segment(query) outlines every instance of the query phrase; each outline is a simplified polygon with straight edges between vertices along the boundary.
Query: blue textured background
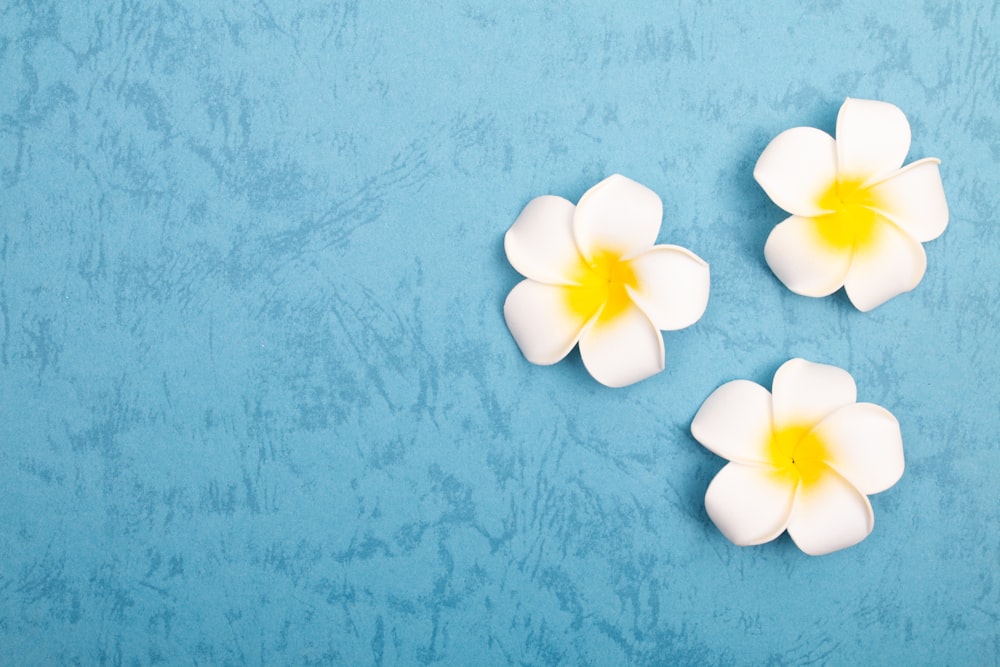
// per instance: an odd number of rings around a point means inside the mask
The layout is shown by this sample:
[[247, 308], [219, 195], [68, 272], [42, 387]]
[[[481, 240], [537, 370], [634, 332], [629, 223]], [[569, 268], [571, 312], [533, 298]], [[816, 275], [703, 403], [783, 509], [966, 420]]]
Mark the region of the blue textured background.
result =
[[[696, 1], [543, 10], [528, 2], [54, 2], [14, 0], [0, 12], [0, 659], [9, 664], [651, 665], [662, 664], [997, 664], [1000, 659], [1000, 458], [998, 226], [1000, 203], [1000, 20], [997, 2], [777, 2], [749, 11], [741, 3]], [[713, 264], [713, 294], [703, 320], [666, 338], [668, 370], [630, 389], [607, 390], [588, 378], [577, 353], [553, 368], [528, 365], [505, 329], [500, 306], [518, 277], [503, 258], [502, 235], [528, 200], [544, 193], [576, 198], [613, 171], [653, 187], [666, 202], [661, 241], [686, 245]], [[722, 462], [691, 439], [688, 424], [704, 398], [723, 381], [745, 377], [769, 386], [774, 369], [792, 355], [843, 366], [856, 375], [860, 398], [888, 407], [901, 421], [909, 468], [898, 486], [873, 498], [877, 528], [860, 546], [820, 559], [806, 557], [787, 539], [745, 550], [729, 545], [705, 516], [702, 494]], [[885, 99], [906, 111], [915, 136], [909, 159], [939, 156], [952, 218], [945, 236], [927, 245], [929, 271], [919, 288], [866, 315], [854, 310], [842, 293], [822, 301], [798, 297], [781, 287], [762, 260], [763, 239], [783, 215], [751, 180], [753, 162], [773, 135], [795, 125], [830, 130], [845, 96]]]

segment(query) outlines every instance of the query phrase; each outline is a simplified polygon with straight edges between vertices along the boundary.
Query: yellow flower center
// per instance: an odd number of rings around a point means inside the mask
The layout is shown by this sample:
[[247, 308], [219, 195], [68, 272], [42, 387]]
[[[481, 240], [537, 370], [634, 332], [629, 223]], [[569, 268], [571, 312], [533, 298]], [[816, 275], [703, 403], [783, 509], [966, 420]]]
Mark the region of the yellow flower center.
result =
[[775, 431], [772, 435], [769, 445], [769, 453], [772, 465], [782, 473], [807, 485], [813, 484], [821, 478], [827, 469], [826, 462], [828, 455], [827, 447], [819, 436], [811, 432], [811, 426], [792, 425]]
[[638, 281], [634, 271], [628, 261], [623, 261], [615, 254], [604, 252], [596, 255], [577, 278], [580, 285], [567, 289], [569, 310], [583, 320], [589, 320], [603, 304], [604, 308], [600, 316], [600, 321], [605, 322], [616, 318], [628, 309], [631, 301], [625, 286], [637, 287]]
[[877, 215], [873, 208], [879, 208], [879, 199], [871, 189], [863, 187], [861, 179], [838, 179], [820, 196], [819, 205], [823, 208], [834, 212], [815, 218], [817, 232], [823, 242], [834, 249], [854, 249], [867, 243], [872, 239], [877, 221]]

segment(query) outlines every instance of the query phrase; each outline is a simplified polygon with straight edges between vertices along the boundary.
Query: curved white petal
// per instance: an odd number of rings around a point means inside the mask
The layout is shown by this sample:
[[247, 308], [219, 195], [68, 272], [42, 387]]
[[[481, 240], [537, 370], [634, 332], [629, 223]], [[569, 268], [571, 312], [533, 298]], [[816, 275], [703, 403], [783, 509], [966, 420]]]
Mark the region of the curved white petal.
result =
[[740, 546], [761, 544], [774, 539], [785, 530], [791, 514], [796, 486], [793, 478], [765, 468], [729, 463], [713, 479], [706, 492], [705, 505], [708, 515], [726, 538]]
[[936, 158], [927, 158], [910, 164], [884, 181], [871, 187], [871, 191], [881, 213], [921, 243], [938, 237], [943, 233], [948, 223], [949, 213], [939, 169], [940, 161]]
[[827, 463], [864, 494], [878, 493], [894, 485], [902, 476], [904, 469], [903, 445], [899, 424], [895, 417], [882, 407], [869, 403], [857, 403], [840, 408], [820, 422], [813, 431], [824, 444], [828, 457]]
[[662, 202], [659, 196], [648, 188], [626, 177], [615, 174], [595, 185], [582, 196], [576, 208], [574, 220], [574, 231], [577, 247], [588, 262], [604, 252], [626, 259], [647, 249], [654, 244], [662, 222]]
[[527, 204], [504, 237], [504, 245], [508, 261], [521, 275], [539, 282], [554, 284], [575, 284], [584, 266], [573, 235], [573, 221], [575, 206], [564, 198], [548, 195], [534, 198]]
[[507, 325], [523, 354], [530, 362], [541, 365], [550, 365], [564, 358], [577, 342], [586, 322], [568, 308], [569, 298], [568, 293], [572, 288], [545, 284], [526, 279], [515, 286], [509, 294], [504, 305], [504, 315]]
[[770, 392], [756, 383], [746, 380], [735, 380], [722, 385], [707, 398], [696, 414], [691, 426], [691, 431], [696, 440], [712, 452], [731, 461], [765, 464], [770, 462], [769, 447], [772, 434], [772, 401]]
[[694, 324], [704, 313], [709, 297], [710, 275], [708, 264], [695, 254], [679, 246], [667, 245], [658, 245], [632, 259], [629, 263], [637, 282], [636, 288], [628, 288], [629, 294], [646, 314], [658, 330], [679, 330]]
[[772, 385], [773, 418], [776, 429], [791, 427], [811, 427], [839, 408], [856, 402], [856, 383], [848, 372], [836, 366], [815, 363], [797, 358], [786, 362], [776, 371]]
[[800, 484], [794, 501], [794, 505], [787, 527], [790, 537], [803, 552], [814, 556], [827, 554], [857, 544], [870, 534], [874, 525], [874, 517], [868, 498], [834, 471], [830, 470], [812, 484]]
[[792, 214], [808, 217], [832, 212], [821, 205], [820, 200], [836, 180], [837, 168], [835, 141], [830, 135], [818, 129], [807, 127], [797, 127], [782, 132], [769, 143], [757, 161], [754, 171], [754, 178], [776, 205]]
[[820, 297], [830, 295], [842, 286], [851, 264], [852, 254], [850, 248], [836, 248], [822, 242], [813, 219], [796, 216], [791, 216], [773, 229], [765, 245], [765, 259], [776, 276], [791, 291], [804, 296]]
[[840, 179], [858, 179], [870, 184], [890, 174], [901, 166], [909, 149], [911, 137], [910, 126], [903, 112], [896, 106], [886, 102], [847, 98], [839, 112], [836, 125], [836, 145]]
[[871, 240], [856, 249], [852, 265], [845, 279], [845, 290], [852, 303], [861, 311], [867, 312], [891, 299], [916, 287], [926, 271], [926, 254], [921, 244], [901, 229], [890, 222], [881, 219], [875, 223]]
[[630, 304], [626, 309], [607, 320], [599, 316], [580, 338], [580, 352], [584, 365], [593, 377], [608, 387], [622, 387], [639, 381], [662, 371], [665, 365], [663, 340], [660, 333], [640, 309]]

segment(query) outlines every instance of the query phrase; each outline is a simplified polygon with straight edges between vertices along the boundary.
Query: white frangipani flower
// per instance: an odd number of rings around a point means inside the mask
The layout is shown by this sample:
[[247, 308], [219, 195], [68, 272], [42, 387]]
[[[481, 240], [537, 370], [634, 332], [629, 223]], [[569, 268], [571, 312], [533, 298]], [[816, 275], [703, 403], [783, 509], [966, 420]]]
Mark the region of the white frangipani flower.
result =
[[926, 271], [926, 255], [921, 244], [941, 236], [948, 223], [948, 210], [936, 157], [923, 159], [900, 168], [909, 150], [911, 136], [909, 123], [899, 107], [883, 102], [848, 98], [839, 111], [836, 126], [836, 139], [816, 128], [796, 127], [779, 134], [763, 151], [754, 170], [754, 178], [777, 205], [792, 215], [773, 229], [765, 245], [765, 259], [777, 277], [794, 293], [815, 297], [827, 296], [843, 286], [854, 306], [866, 312], [917, 286]]
[[709, 294], [709, 265], [687, 249], [671, 245], [654, 245], [662, 221], [662, 202], [655, 192], [621, 175], [612, 175], [587, 191], [576, 206], [559, 196], [541, 196], [529, 202], [507, 233], [504, 242], [508, 261], [525, 279], [513, 288], [504, 305], [504, 317], [517, 344], [528, 361], [545, 366], [560, 361], [579, 343], [583, 363], [593, 377], [609, 387], [623, 387], [648, 377], [664, 369], [664, 347], [660, 330], [679, 330], [696, 322], [704, 312]]
[[722, 385], [707, 398], [692, 421], [691, 432], [709, 450], [730, 461], [712, 480], [705, 497], [706, 511], [724, 536], [739, 546], [758, 545], [774, 539], [786, 530], [798, 547], [809, 555], [822, 555], [857, 544], [873, 530], [874, 516], [867, 496], [888, 489], [900, 479], [904, 468], [902, 440], [898, 422], [887, 410], [871, 403], [856, 403], [856, 385], [850, 374], [837, 367], [792, 358], [775, 372], [771, 393], [753, 381], [737, 380]]

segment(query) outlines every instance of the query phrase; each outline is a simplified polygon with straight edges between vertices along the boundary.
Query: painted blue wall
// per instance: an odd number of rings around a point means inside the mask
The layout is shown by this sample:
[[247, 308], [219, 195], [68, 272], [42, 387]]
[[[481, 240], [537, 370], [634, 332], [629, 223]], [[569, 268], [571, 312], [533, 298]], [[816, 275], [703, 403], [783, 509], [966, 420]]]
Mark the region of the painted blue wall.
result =
[[[756, 8], [720, 0], [540, 8], [534, 2], [14, 2], [0, 9], [0, 661], [10, 664], [650, 665], [687, 664], [996, 664], [1000, 657], [1000, 481], [997, 306], [1000, 193], [1000, 10], [995, 2], [771, 2]], [[649, 185], [665, 199], [661, 241], [687, 246], [712, 263], [713, 293], [704, 319], [686, 331], [666, 335], [667, 371], [626, 390], [606, 390], [588, 377], [577, 354], [549, 369], [526, 363], [505, 328], [500, 305], [518, 277], [502, 254], [502, 235], [529, 198], [550, 193], [573, 199], [614, 171]], [[876, 531], [858, 547], [813, 560], [785, 538], [757, 548], [734, 548], [710, 523], [701, 504], [706, 486], [723, 463], [689, 437], [689, 423], [704, 398], [723, 381], [746, 377], [768, 386], [775, 368], [792, 356], [841, 365], [857, 378], [860, 398], [888, 407], [902, 423], [908, 468], [900, 484], [874, 498]], [[944, 237], [926, 245], [929, 268], [920, 288], [864, 315], [841, 294], [820, 301], [792, 295], [773, 277], [762, 259], [763, 241], [783, 214], [752, 181], [752, 165], [773, 135], [798, 124], [831, 131], [846, 96], [887, 99], [908, 113], [914, 136], [910, 159], [939, 156], [953, 220]]]

